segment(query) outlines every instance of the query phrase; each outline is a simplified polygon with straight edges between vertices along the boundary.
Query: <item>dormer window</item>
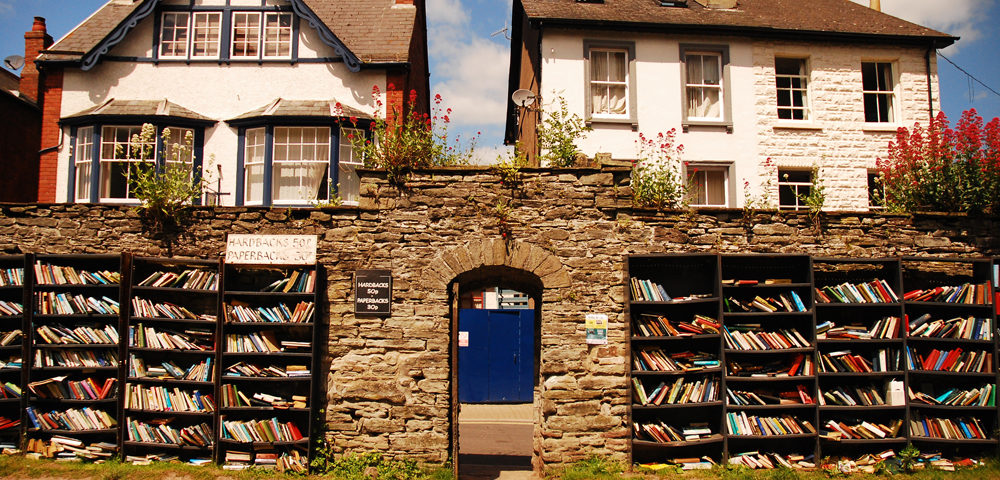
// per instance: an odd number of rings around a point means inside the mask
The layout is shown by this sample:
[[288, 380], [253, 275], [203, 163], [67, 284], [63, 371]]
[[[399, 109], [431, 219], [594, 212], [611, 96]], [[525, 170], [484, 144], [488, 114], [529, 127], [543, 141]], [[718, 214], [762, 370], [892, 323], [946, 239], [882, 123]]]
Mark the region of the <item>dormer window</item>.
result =
[[233, 15], [232, 46], [231, 58], [287, 58], [291, 57], [292, 32], [292, 15], [284, 13], [267, 13], [263, 15], [259, 12], [235, 12]]
[[180, 12], [165, 12], [161, 18], [161, 32], [159, 56], [164, 59], [211, 58], [218, 58], [221, 33], [221, 12], [198, 12], [194, 13]]
[[[290, 12], [233, 10], [224, 7], [222, 11], [183, 11], [169, 10], [162, 13], [160, 17], [157, 54], [159, 59], [168, 60], [216, 59], [225, 60], [253, 60], [292, 59], [295, 55], [296, 24], [294, 15]], [[223, 45], [224, 38], [229, 45]]]

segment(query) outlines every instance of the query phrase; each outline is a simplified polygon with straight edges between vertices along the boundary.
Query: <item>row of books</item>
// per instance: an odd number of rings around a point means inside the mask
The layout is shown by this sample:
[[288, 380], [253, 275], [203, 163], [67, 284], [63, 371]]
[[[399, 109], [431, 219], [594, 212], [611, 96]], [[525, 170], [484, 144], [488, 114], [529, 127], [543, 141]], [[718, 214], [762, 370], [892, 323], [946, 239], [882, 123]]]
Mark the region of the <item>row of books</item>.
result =
[[939, 395], [935, 396], [930, 395], [920, 392], [913, 392], [911, 389], [909, 393], [913, 403], [922, 403], [930, 405], [963, 406], [996, 406], [996, 384], [987, 384], [982, 387], [966, 389], [960, 388], [952, 388]]
[[116, 349], [109, 348], [98, 350], [35, 350], [34, 367], [65, 367], [82, 368], [117, 367], [119, 361]]
[[661, 284], [656, 283], [650, 280], [631, 278], [631, 289], [633, 301], [640, 301], [663, 302], [670, 301], [671, 297], [667, 293]]
[[811, 405], [816, 403], [812, 396], [808, 392], [808, 388], [804, 385], [796, 385], [794, 390], [783, 391], [779, 392], [767, 391], [750, 391], [734, 390], [727, 387], [728, 404], [736, 406], [771, 405], [801, 404], [806, 405]]
[[949, 350], [934, 349], [925, 355], [915, 352], [913, 348], [906, 346], [906, 353], [907, 368], [911, 370], [942, 371], [974, 373], [993, 373], [993, 353], [980, 350], [963, 351], [962, 347]]
[[18, 369], [22, 368], [23, 362], [22, 358], [18, 355], [13, 355], [4, 359], [0, 359], [0, 369]]
[[777, 350], [799, 348], [807, 348], [811, 345], [796, 329], [783, 329], [771, 332], [756, 331], [761, 325], [724, 326], [724, 336], [727, 348], [738, 350]]
[[102, 410], [85, 407], [81, 409], [70, 408], [64, 411], [53, 411], [46, 413], [39, 412], [33, 407], [27, 407], [26, 412], [29, 419], [36, 428], [43, 430], [71, 430], [75, 431], [86, 430], [100, 430], [114, 428], [117, 424], [113, 416]]
[[134, 297], [131, 303], [133, 311], [131, 316], [153, 318], [186, 319], [195, 320], [216, 321], [216, 316], [208, 314], [196, 314], [184, 307], [168, 302], [155, 302], [138, 297]]
[[778, 359], [763, 363], [758, 361], [750, 362], [727, 361], [727, 375], [741, 377], [775, 377], [808, 376], [815, 375], [815, 363], [811, 355], [798, 354], [789, 359]]
[[[143, 455], [126, 455], [124, 459], [124, 463], [129, 463], [133, 465], [151, 465], [155, 463], [168, 462], [175, 463], [182, 460], [179, 455], [163, 452], [155, 452]], [[201, 457], [192, 457], [187, 459], [186, 463], [193, 466], [201, 466], [209, 464], [213, 461], [209, 458]]]
[[290, 273], [286, 278], [278, 280], [265, 287], [262, 291], [267, 292], [304, 293], [312, 293], [315, 291], [316, 279], [316, 270], [303, 271], [295, 270]]
[[268, 331], [254, 332], [247, 334], [231, 334], [226, 336], [226, 352], [252, 353], [261, 353], [278, 352], [283, 351], [281, 344], [276, 338], [274, 332]]
[[210, 426], [205, 423], [182, 428], [176, 428], [164, 423], [148, 423], [127, 418], [128, 432], [128, 440], [134, 442], [202, 447], [208, 447], [212, 445], [214, 436]]
[[24, 268], [4, 268], [0, 270], [0, 287], [17, 286], [23, 286], [24, 282]]
[[50, 399], [97, 400], [115, 397], [117, 378], [107, 378], [102, 381], [91, 378], [80, 380], [67, 380], [67, 376], [56, 376], [38, 381], [32, 382], [27, 385], [30, 392], [39, 398]]
[[118, 329], [112, 325], [106, 324], [102, 326], [97, 325], [91, 326], [83, 325], [72, 328], [61, 325], [43, 325], [36, 328], [36, 332], [41, 339], [43, 344], [117, 344], [119, 341]]
[[974, 417], [948, 418], [922, 417], [916, 414], [910, 421], [910, 435], [915, 436], [950, 439], [985, 439], [990, 437], [985, 433], [990, 431], [983, 428], [978, 419]]
[[703, 440], [715, 437], [721, 438], [717, 433], [713, 433], [707, 424], [692, 424], [686, 427], [678, 428], [660, 421], [654, 423], [650, 422], [634, 422], [633, 426], [636, 438], [640, 440], [652, 441], [659, 443], [668, 443]]
[[281, 422], [276, 418], [271, 419], [242, 421], [238, 420], [222, 420], [222, 438], [245, 443], [255, 443], [264, 442], [268, 443], [279, 442], [296, 442], [304, 438], [299, 429], [294, 422]]
[[885, 466], [889, 460], [895, 462], [896, 454], [894, 450], [891, 449], [876, 453], [868, 453], [855, 457], [846, 457], [840, 456], [828, 457], [820, 467], [827, 471], [833, 471], [832, 469], [839, 471], [846, 475], [859, 474], [874, 474], [879, 470], [889, 468]]
[[644, 384], [638, 379], [633, 377], [633, 389], [637, 403], [644, 405], [680, 404], [703, 403], [717, 401], [720, 387], [720, 381], [717, 377], [705, 377], [694, 381], [678, 378], [669, 386], [662, 382], [647, 394]]
[[23, 335], [23, 333], [19, 328], [9, 332], [4, 332], [0, 333], [0, 346], [8, 346], [12, 345], [16, 342], [20, 343], [19, 342]]
[[633, 363], [636, 370], [645, 371], [698, 371], [708, 368], [715, 368], [721, 366], [718, 358], [714, 355], [702, 352], [694, 353], [688, 351], [668, 354], [658, 347], [637, 348], [633, 353]]
[[903, 371], [901, 349], [879, 349], [873, 353], [871, 360], [847, 350], [820, 354], [820, 372], [827, 373], [857, 373]]
[[797, 418], [791, 415], [785, 415], [778, 417], [764, 417], [753, 415], [749, 415], [745, 412], [729, 412], [726, 416], [726, 422], [727, 430], [730, 435], [745, 436], [775, 436], [805, 434], [813, 434], [817, 432], [809, 421]]
[[771, 469], [784, 468], [798, 470], [815, 468], [815, 462], [811, 461], [814, 455], [805, 456], [798, 454], [762, 453], [754, 451], [732, 455], [729, 459], [730, 465], [741, 465], [751, 469]]
[[707, 316], [696, 314], [690, 322], [679, 322], [675, 325], [663, 315], [640, 314], [633, 324], [633, 335], [646, 337], [657, 336], [683, 336], [713, 334], [720, 333], [721, 324], [716, 320]]
[[902, 394], [902, 380], [889, 380], [883, 388], [873, 384], [861, 385], [839, 385], [821, 390], [821, 405], [842, 406], [869, 406], [892, 405], [905, 405], [905, 400]]
[[74, 295], [70, 293], [44, 292], [36, 292], [36, 313], [44, 315], [65, 315], [84, 314], [119, 315], [119, 303], [104, 295], [99, 299], [92, 297], [87, 297], [81, 294]]
[[862, 325], [846, 325], [838, 327], [835, 322], [826, 321], [816, 326], [817, 339], [860, 339], [864, 340], [873, 339], [893, 339], [902, 337], [902, 328], [903, 322], [899, 317], [889, 316], [876, 321], [869, 327]]
[[970, 304], [988, 304], [992, 303], [992, 293], [989, 281], [981, 284], [975, 284], [967, 283], [957, 286], [942, 286], [933, 288], [913, 290], [905, 293], [903, 297], [905, 301], [926, 302], [936, 302]]
[[224, 470], [240, 470], [251, 467], [258, 469], [265, 469], [272, 468], [280, 472], [289, 472], [306, 473], [308, 469], [308, 458], [295, 449], [288, 452], [262, 452], [226, 451], [224, 455]]
[[129, 345], [133, 347], [166, 350], [189, 350], [210, 351], [214, 350], [212, 338], [214, 334], [210, 329], [186, 329], [182, 332], [166, 329], [158, 330], [154, 327], [144, 327], [142, 322], [135, 326], [129, 326]]
[[120, 272], [105, 270], [90, 272], [86, 270], [79, 270], [70, 266], [62, 266], [46, 264], [39, 261], [34, 264], [35, 284], [73, 285], [116, 285], [120, 283]]
[[230, 384], [223, 384], [220, 389], [220, 397], [223, 407], [231, 408], [248, 407], [270, 407], [282, 409], [293, 408], [301, 409], [308, 408], [307, 402], [309, 398], [299, 395], [292, 395], [290, 399], [261, 392], [253, 393], [248, 396], [239, 390], [237, 386]]
[[0, 316], [19, 316], [23, 314], [23, 305], [19, 302], [0, 300]]
[[824, 425], [828, 430], [821, 434], [822, 437], [831, 440], [876, 439], [897, 438], [903, 425], [903, 419], [895, 419], [887, 424], [870, 421], [865, 421], [857, 420], [856, 423], [852, 424], [830, 420]]
[[22, 395], [22, 391], [20, 387], [16, 384], [8, 381], [3, 383], [0, 387], [0, 398], [8, 399], [13, 398], [20, 398]]
[[152, 378], [208, 382], [214, 381], [214, 377], [211, 363], [212, 361], [211, 357], [206, 358], [203, 362], [193, 364], [186, 369], [182, 368], [172, 361], [161, 362], [160, 365], [151, 365], [147, 366], [145, 361], [141, 357], [131, 354], [130, 359], [128, 376], [138, 378]]
[[131, 409], [170, 412], [214, 412], [217, 406], [211, 394], [203, 394], [198, 390], [191, 391], [183, 390], [177, 387], [171, 388], [160, 386], [147, 386], [136, 384], [130, 384], [125, 387], [125, 407]]
[[770, 313], [781, 312], [804, 312], [809, 311], [799, 296], [794, 290], [779, 294], [777, 297], [770, 297], [756, 296], [751, 299], [746, 299], [740, 300], [733, 297], [727, 297], [724, 301], [725, 312], [766, 312]]
[[224, 376], [237, 377], [309, 377], [311, 374], [310, 369], [304, 365], [270, 365], [266, 367], [261, 367], [257, 365], [244, 362], [239, 362], [226, 368]]
[[12, 429], [20, 427], [21, 422], [19, 418], [15, 419], [9, 419], [3, 416], [0, 416], [0, 431], [3, 431]]
[[947, 338], [974, 340], [992, 340], [992, 321], [988, 318], [979, 318], [971, 316], [964, 318], [958, 317], [946, 320], [942, 319], [930, 320], [931, 316], [926, 314], [911, 322], [910, 337]]
[[287, 305], [283, 303], [270, 307], [252, 307], [247, 305], [229, 304], [225, 305], [225, 321], [236, 323], [312, 323], [315, 306], [313, 302], [299, 302], [294, 309], [289, 309]]
[[137, 284], [138, 286], [164, 288], [196, 289], [197, 290], [218, 290], [218, 282], [219, 276], [219, 272], [199, 269], [188, 269], [179, 273], [166, 271], [161, 271], [153, 272], [143, 280]]
[[88, 444], [79, 439], [58, 435], [52, 435], [48, 441], [38, 438], [28, 438], [25, 449], [29, 458], [55, 458], [59, 460], [80, 460], [93, 461], [108, 460], [117, 454], [118, 449], [116, 443], [104, 442], [96, 442]]
[[886, 281], [882, 279], [877, 279], [867, 282], [853, 284], [848, 282], [838, 285], [815, 288], [817, 303], [894, 303], [899, 301], [898, 297]]

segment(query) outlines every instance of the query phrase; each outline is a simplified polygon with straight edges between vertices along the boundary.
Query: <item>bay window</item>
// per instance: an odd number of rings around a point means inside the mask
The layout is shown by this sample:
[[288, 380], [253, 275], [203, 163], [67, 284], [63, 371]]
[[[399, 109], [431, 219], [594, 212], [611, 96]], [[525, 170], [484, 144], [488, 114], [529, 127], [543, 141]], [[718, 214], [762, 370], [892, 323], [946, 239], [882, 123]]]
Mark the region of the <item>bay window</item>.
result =
[[75, 180], [75, 200], [78, 202], [87, 202], [90, 200], [91, 190], [90, 184], [91, 180], [91, 173], [93, 157], [93, 144], [94, 128], [88, 126], [77, 130], [75, 144], [73, 152], [76, 177]]

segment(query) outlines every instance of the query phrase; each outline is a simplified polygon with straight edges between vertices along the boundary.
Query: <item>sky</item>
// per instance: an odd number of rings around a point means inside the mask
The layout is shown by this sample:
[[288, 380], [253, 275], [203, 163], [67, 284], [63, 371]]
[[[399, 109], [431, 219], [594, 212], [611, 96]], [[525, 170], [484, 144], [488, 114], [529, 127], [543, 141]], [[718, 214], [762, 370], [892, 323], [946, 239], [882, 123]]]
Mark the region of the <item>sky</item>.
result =
[[[444, 106], [453, 108], [449, 133], [454, 138], [457, 134], [465, 141], [479, 133], [476, 152], [480, 162], [490, 162], [506, 149], [502, 146], [507, 95], [509, 41], [505, 34], [510, 23], [511, 0], [427, 0], [429, 47], [432, 93], [442, 94]], [[963, 38], [958, 43], [939, 52], [1000, 93], [1000, 58], [995, 49], [1000, 43], [1000, 0], [881, 0], [884, 12]], [[50, 34], [57, 40], [103, 4], [106, 0], [0, 0], [0, 58], [23, 53], [23, 33], [31, 28], [33, 16], [45, 16]], [[939, 56], [939, 73], [943, 111], [955, 122], [966, 109], [974, 108], [987, 120], [1000, 116], [1000, 95], [991, 92]], [[870, 0], [851, 0], [866, 5]]]

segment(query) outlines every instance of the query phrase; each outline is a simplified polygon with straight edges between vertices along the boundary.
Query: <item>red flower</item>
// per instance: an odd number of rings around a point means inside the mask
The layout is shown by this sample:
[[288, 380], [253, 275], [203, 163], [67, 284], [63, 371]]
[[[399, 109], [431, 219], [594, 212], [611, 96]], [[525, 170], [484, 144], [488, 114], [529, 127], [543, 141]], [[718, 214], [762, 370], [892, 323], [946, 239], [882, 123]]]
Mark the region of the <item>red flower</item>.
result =
[[355, 116], [353, 116], [349, 117], [349, 119], [352, 124], [356, 124], [358, 120], [359, 119]]

